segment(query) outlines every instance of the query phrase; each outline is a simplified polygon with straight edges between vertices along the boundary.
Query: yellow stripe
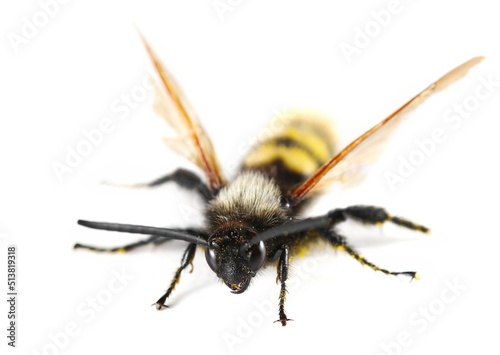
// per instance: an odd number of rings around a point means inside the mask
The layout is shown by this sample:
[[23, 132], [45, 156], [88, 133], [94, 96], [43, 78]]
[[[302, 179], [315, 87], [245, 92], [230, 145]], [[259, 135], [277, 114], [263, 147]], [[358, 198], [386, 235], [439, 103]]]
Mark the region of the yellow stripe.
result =
[[[315, 173], [319, 167], [330, 159], [334, 153], [335, 143], [331, 137], [331, 127], [318, 119], [312, 119], [316, 116], [304, 115], [294, 115], [283, 128], [276, 130], [274, 135], [254, 148], [247, 157], [244, 164], [245, 168], [254, 168], [267, 165], [277, 161], [283, 162], [285, 168], [291, 172], [306, 176], [309, 176]], [[282, 144], [284, 140], [293, 142], [289, 145]]]
[[252, 152], [249, 155], [245, 161], [245, 167], [253, 167], [265, 165], [280, 159], [288, 169], [293, 172], [304, 175], [312, 175], [319, 167], [319, 166], [315, 158], [305, 151], [299, 148], [295, 147], [276, 146], [276, 145], [267, 143], [259, 146]]
[[321, 137], [313, 132], [309, 131], [301, 131], [295, 127], [287, 127], [284, 132], [276, 138], [288, 138], [293, 140], [297, 142], [308, 149], [318, 160], [322, 162], [326, 162], [331, 156], [331, 152], [330, 145]]

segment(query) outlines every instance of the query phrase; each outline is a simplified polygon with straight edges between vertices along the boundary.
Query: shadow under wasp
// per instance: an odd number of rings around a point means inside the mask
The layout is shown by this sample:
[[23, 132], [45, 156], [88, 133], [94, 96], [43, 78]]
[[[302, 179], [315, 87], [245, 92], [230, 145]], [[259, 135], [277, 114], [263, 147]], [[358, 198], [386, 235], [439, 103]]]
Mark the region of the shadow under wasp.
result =
[[178, 133], [177, 138], [169, 138], [165, 141], [171, 148], [193, 161], [205, 174], [206, 182], [190, 170], [181, 169], [141, 186], [153, 187], [172, 182], [199, 195], [204, 200], [206, 223], [203, 229], [179, 229], [79, 220], [77, 224], [96, 229], [150, 235], [147, 239], [116, 248], [101, 248], [80, 244], [73, 246], [100, 252], [125, 252], [147, 244], [161, 244], [174, 238], [188, 243], [181, 262], [167, 290], [155, 303], [158, 310], [168, 307], [164, 304], [179, 281], [182, 271], [192, 263], [198, 246], [204, 247], [207, 264], [234, 294], [240, 294], [248, 288], [252, 279], [262, 267], [274, 263], [277, 268], [277, 282], [281, 286], [279, 296], [279, 321], [284, 326], [290, 321], [285, 312], [286, 285], [291, 257], [316, 241], [325, 240], [333, 247], [345, 252], [362, 264], [388, 275], [403, 275], [417, 279], [416, 271], [394, 272], [381, 268], [361, 256], [334, 227], [349, 219], [363, 223], [376, 225], [388, 222], [410, 229], [426, 233], [428, 228], [390, 214], [380, 207], [359, 205], [334, 209], [319, 217], [299, 218], [298, 214], [328, 183], [358, 181], [362, 167], [376, 158], [387, 139], [409, 112], [429, 97], [462, 77], [484, 58], [475, 57], [444, 75], [379, 123], [360, 136], [340, 151], [336, 149], [332, 128], [324, 118], [315, 114], [297, 111], [291, 114], [282, 128], [271, 137], [255, 146], [244, 160], [237, 176], [229, 183], [223, 176], [211, 142], [173, 77], [161, 63], [149, 44], [141, 37], [160, 79], [157, 88], [156, 110]]

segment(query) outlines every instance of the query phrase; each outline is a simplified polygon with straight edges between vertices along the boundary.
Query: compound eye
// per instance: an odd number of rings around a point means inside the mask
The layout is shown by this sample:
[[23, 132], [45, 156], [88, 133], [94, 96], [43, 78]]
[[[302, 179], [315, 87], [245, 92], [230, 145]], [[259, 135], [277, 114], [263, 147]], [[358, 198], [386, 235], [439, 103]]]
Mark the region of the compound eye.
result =
[[216, 254], [214, 250], [208, 247], [207, 246], [205, 253], [206, 260], [210, 268], [216, 273], [217, 273], [218, 269]]
[[266, 256], [266, 249], [265, 244], [262, 240], [258, 245], [251, 246], [250, 253], [249, 267], [255, 272], [259, 270], [262, 266], [265, 260]]

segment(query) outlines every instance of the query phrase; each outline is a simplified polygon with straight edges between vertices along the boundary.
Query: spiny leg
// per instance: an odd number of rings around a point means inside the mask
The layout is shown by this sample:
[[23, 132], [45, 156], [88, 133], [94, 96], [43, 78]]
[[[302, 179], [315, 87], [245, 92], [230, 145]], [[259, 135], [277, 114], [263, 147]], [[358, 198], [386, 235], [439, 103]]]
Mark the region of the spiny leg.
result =
[[287, 223], [270, 228], [258, 234], [249, 241], [247, 245], [254, 245], [262, 241], [266, 241], [281, 235], [284, 236], [292, 234], [315, 230], [324, 230], [326, 227], [330, 229], [350, 218], [362, 222], [376, 225], [386, 222], [390, 222], [409, 229], [420, 231], [425, 233], [430, 232], [428, 228], [424, 226], [416, 224], [408, 220], [402, 218], [389, 215], [383, 208], [371, 206], [364, 206], [358, 205], [345, 208], [341, 208], [333, 210], [324, 215], [320, 216], [303, 219], [293, 220]]
[[276, 281], [281, 283], [281, 287], [279, 297], [279, 319], [274, 322], [281, 322], [282, 326], [286, 326], [287, 321], [293, 321], [292, 319], [288, 319], [285, 312], [284, 306], [287, 292], [286, 287], [286, 281], [288, 277], [289, 263], [289, 249], [288, 245], [283, 245], [278, 253], [280, 253], [278, 265], [277, 270], [277, 279]]
[[118, 252], [127, 252], [142, 246], [153, 243], [153, 244], [158, 245], [162, 244], [172, 239], [168, 238], [159, 236], [151, 236], [147, 239], [143, 240], [129, 244], [124, 245], [119, 247], [103, 248], [99, 247], [77, 243], [74, 245], [74, 249], [85, 249], [97, 252], [111, 252], [109, 253]]
[[170, 296], [171, 293], [180, 279], [181, 273], [188, 265], [192, 264], [195, 255], [196, 249], [196, 243], [190, 243], [184, 253], [182, 259], [180, 267], [176, 271], [172, 280], [169, 287], [163, 296], [155, 303], [152, 305], [155, 305], [157, 310], [161, 310], [168, 307], [165, 304], [166, 299]]
[[350, 246], [347, 243], [344, 237], [332, 231], [328, 231], [324, 234], [336, 250], [342, 250], [346, 252], [360, 263], [364, 265], [369, 267], [375, 271], [379, 271], [387, 275], [393, 275], [395, 276], [402, 275], [410, 277], [412, 279], [419, 279], [417, 273], [412, 271], [399, 272], [395, 272], [391, 271], [381, 268], [367, 260], [357, 252]]
[[345, 208], [336, 209], [328, 213], [328, 215], [331, 221], [331, 225], [334, 225], [344, 221], [349, 218], [364, 223], [377, 225], [386, 222], [390, 222], [409, 229], [426, 233], [429, 232], [429, 228], [399, 217], [393, 216], [386, 212], [383, 208], [372, 206], [356, 205]]
[[[195, 191], [206, 201], [210, 200], [213, 197], [207, 185], [194, 173], [188, 170], [184, 169], [178, 169], [173, 172], [147, 183], [141, 183], [129, 185], [123, 187], [138, 188], [150, 188], [157, 187], [164, 184], [169, 182], [173, 182], [177, 184], [181, 187], [190, 190]], [[116, 184], [105, 183], [107, 184], [116, 186]]]

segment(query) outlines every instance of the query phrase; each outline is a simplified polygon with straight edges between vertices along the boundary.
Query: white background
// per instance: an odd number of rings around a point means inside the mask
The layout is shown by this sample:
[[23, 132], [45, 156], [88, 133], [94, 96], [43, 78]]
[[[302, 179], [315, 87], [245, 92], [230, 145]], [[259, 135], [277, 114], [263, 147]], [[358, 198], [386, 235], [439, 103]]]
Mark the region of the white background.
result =
[[[498, 182], [498, 86], [460, 123], [444, 121], [446, 111], [471, 100], [481, 79], [500, 80], [498, 41], [498, 12], [489, 1], [402, 1], [383, 26], [374, 24], [391, 6], [389, 1], [219, 1], [231, 9], [218, 13], [212, 1], [129, 1], [71, 1], [53, 9], [45, 25], [40, 1], [21, 1], [2, 5], [0, 154], [1, 158], [0, 211], [2, 290], [6, 287], [6, 245], [18, 246], [18, 348], [14, 352], [26, 354], [151, 353], [279, 353], [387, 354], [498, 353], [496, 323], [499, 318], [497, 274], [498, 232], [497, 220]], [[330, 192], [307, 212], [312, 215], [350, 204], [375, 204], [433, 228], [430, 237], [389, 226], [367, 227], [348, 224], [341, 228], [361, 253], [378, 265], [397, 271], [418, 270], [422, 280], [411, 283], [377, 273], [334, 251], [319, 251], [294, 262], [287, 305], [288, 315], [295, 320], [284, 328], [272, 323], [277, 317], [277, 292], [274, 270], [265, 270], [243, 295], [233, 295], [210, 271], [200, 250], [192, 274], [184, 274], [169, 303], [173, 308], [158, 313], [149, 305], [161, 296], [181, 258], [184, 243], [178, 242], [119, 255], [103, 255], [71, 250], [75, 242], [114, 246], [138, 239], [133, 236], [94, 231], [76, 225], [77, 218], [161, 226], [185, 226], [202, 223], [198, 199], [169, 185], [149, 192], [104, 186], [100, 182], [132, 183], [151, 180], [179, 166], [195, 169], [191, 164], [168, 150], [160, 140], [169, 130], [152, 111], [150, 91], [125, 114], [123, 96], [141, 92], [141, 83], [151, 67], [133, 25], [143, 32], [186, 91], [211, 136], [228, 176], [246, 152], [249, 143], [272, 116], [290, 107], [312, 107], [334, 116], [343, 145], [376, 123], [446, 71], [474, 56], [483, 54], [487, 58], [464, 79], [416, 110], [364, 184], [355, 189]], [[429, 139], [436, 128], [444, 130], [446, 138], [392, 190], [383, 174], [396, 173], [401, 159], [408, 159], [418, 148], [415, 141]], [[85, 140], [84, 131], [95, 130], [103, 120], [111, 120], [113, 129], [73, 168], [59, 179], [53, 169], [54, 162], [66, 164], [67, 152]], [[357, 53], [346, 57], [341, 48], [368, 30], [371, 34]], [[40, 28], [23, 42], [12, 43], [26, 26], [36, 18]], [[7, 302], [1, 302], [1, 329], [7, 327]], [[129, 275], [124, 284], [117, 282], [116, 273]], [[2, 330], [2, 349], [8, 347]]]

